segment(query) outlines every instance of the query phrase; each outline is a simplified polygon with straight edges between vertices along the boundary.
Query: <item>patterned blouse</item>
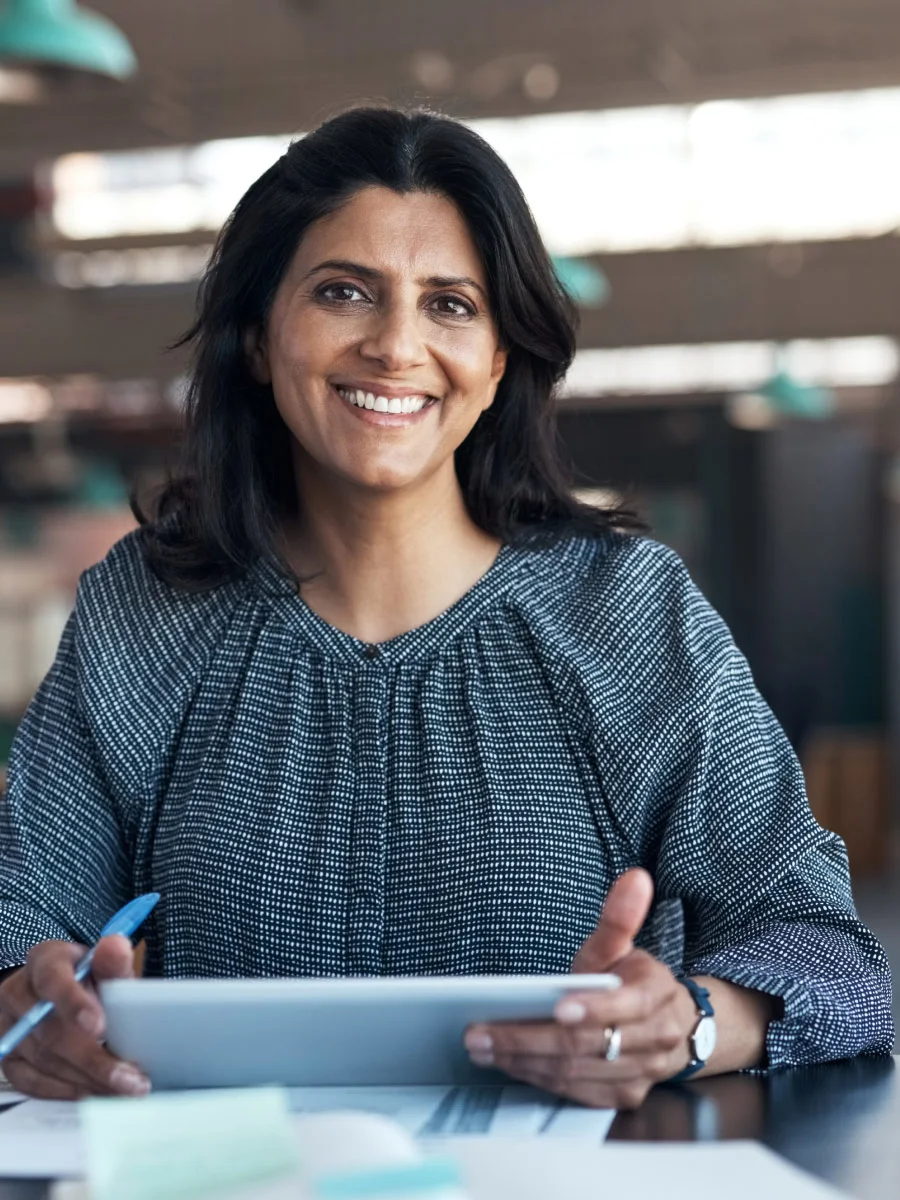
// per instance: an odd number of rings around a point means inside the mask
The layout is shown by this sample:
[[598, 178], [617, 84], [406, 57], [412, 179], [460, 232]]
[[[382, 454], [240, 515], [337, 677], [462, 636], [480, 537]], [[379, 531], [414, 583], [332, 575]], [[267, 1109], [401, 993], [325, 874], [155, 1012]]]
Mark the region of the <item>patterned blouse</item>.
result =
[[843, 843], [812, 819], [798, 762], [721, 619], [698, 592], [676, 554], [647, 539], [620, 535], [565, 540], [548, 549], [502, 549], [490, 570], [454, 605], [429, 623], [379, 645], [367, 645], [320, 619], [271, 561], [203, 596], [177, 593], [150, 573], [133, 533], [84, 575], [56, 660], [20, 726], [11, 755], [7, 794], [0, 806], [0, 969], [23, 962], [30, 945], [47, 937], [93, 941], [107, 916], [135, 894], [156, 889], [163, 897], [146, 928], [148, 973], [172, 976], [310, 976], [564, 972], [596, 922], [611, 881], [626, 868], [643, 864], [655, 878], [657, 903], [641, 941], [676, 970], [710, 975], [784, 998], [784, 1018], [769, 1026], [768, 1053], [771, 1067], [892, 1049], [890, 973], [884, 952], [855, 914]]

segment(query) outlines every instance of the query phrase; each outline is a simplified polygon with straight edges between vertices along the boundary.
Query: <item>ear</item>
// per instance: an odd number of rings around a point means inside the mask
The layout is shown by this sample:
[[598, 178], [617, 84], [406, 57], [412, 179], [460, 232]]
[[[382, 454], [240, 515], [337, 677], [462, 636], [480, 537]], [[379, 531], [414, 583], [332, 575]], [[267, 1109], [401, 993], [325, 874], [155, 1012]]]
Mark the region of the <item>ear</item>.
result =
[[249, 370], [256, 382], [264, 385], [271, 383], [271, 375], [264, 332], [257, 328], [247, 330], [244, 336], [243, 344]]
[[490, 388], [487, 402], [483, 407], [483, 412], [491, 406], [496, 395], [497, 388], [505, 372], [508, 358], [508, 350], [504, 347], [498, 346], [494, 353], [490, 378]]

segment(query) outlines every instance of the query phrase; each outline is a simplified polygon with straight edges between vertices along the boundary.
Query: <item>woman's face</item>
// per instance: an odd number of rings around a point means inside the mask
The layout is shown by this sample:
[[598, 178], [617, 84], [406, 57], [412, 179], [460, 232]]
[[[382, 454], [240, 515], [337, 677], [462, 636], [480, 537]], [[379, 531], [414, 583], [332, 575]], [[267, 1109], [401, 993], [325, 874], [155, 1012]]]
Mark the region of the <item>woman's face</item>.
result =
[[272, 385], [278, 410], [295, 440], [294, 455], [301, 474], [323, 472], [343, 482], [379, 492], [408, 488], [453, 468], [453, 454], [493, 399], [506, 362], [488, 302], [485, 272], [465, 222], [454, 204], [443, 196], [423, 193], [400, 195], [381, 187], [366, 187], [336, 212], [310, 226], [277, 291], [267, 326], [250, 351], [255, 376]]

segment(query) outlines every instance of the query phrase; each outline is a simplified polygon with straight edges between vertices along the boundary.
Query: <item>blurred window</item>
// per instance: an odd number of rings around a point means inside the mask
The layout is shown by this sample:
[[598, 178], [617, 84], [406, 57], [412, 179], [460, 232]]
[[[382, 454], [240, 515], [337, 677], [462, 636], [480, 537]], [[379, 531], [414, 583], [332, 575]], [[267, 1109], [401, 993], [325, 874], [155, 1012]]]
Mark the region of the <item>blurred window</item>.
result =
[[[730, 245], [882, 235], [900, 228], [900, 157], [896, 152], [896, 131], [900, 124], [900, 87], [857, 91], [472, 121], [471, 125], [501, 153], [520, 180], [552, 253], [563, 255], [670, 248], [689, 245]], [[245, 188], [285, 150], [293, 135], [220, 140], [189, 147], [64, 156], [51, 167], [55, 196], [52, 220], [57, 233], [70, 240], [218, 230]]]
[[853, 338], [791, 341], [781, 348], [770, 342], [754, 342], [651, 346], [620, 349], [583, 349], [577, 354], [564, 384], [564, 395], [590, 397], [607, 394], [628, 395], [737, 391], [761, 386], [772, 374], [777, 357], [786, 371], [800, 384], [839, 388], [878, 387], [891, 383], [900, 374], [900, 350], [896, 341], [885, 337], [857, 337]]

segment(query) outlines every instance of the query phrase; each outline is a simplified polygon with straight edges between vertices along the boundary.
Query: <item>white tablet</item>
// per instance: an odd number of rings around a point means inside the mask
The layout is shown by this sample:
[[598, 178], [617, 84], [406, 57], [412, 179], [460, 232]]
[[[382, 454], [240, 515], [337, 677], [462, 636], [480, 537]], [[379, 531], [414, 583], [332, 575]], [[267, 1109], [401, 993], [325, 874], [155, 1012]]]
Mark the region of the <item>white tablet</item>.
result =
[[156, 1089], [244, 1086], [278, 1083], [291, 1086], [335, 1086], [443, 1084], [499, 1081], [495, 1072], [473, 1067], [462, 1044], [463, 1031], [471, 1022], [549, 1019], [557, 1001], [569, 992], [613, 989], [621, 984], [615, 975], [569, 975], [555, 976], [395, 977], [332, 979], [145, 980], [111, 981], [100, 984], [111, 1052], [141, 1065]]

